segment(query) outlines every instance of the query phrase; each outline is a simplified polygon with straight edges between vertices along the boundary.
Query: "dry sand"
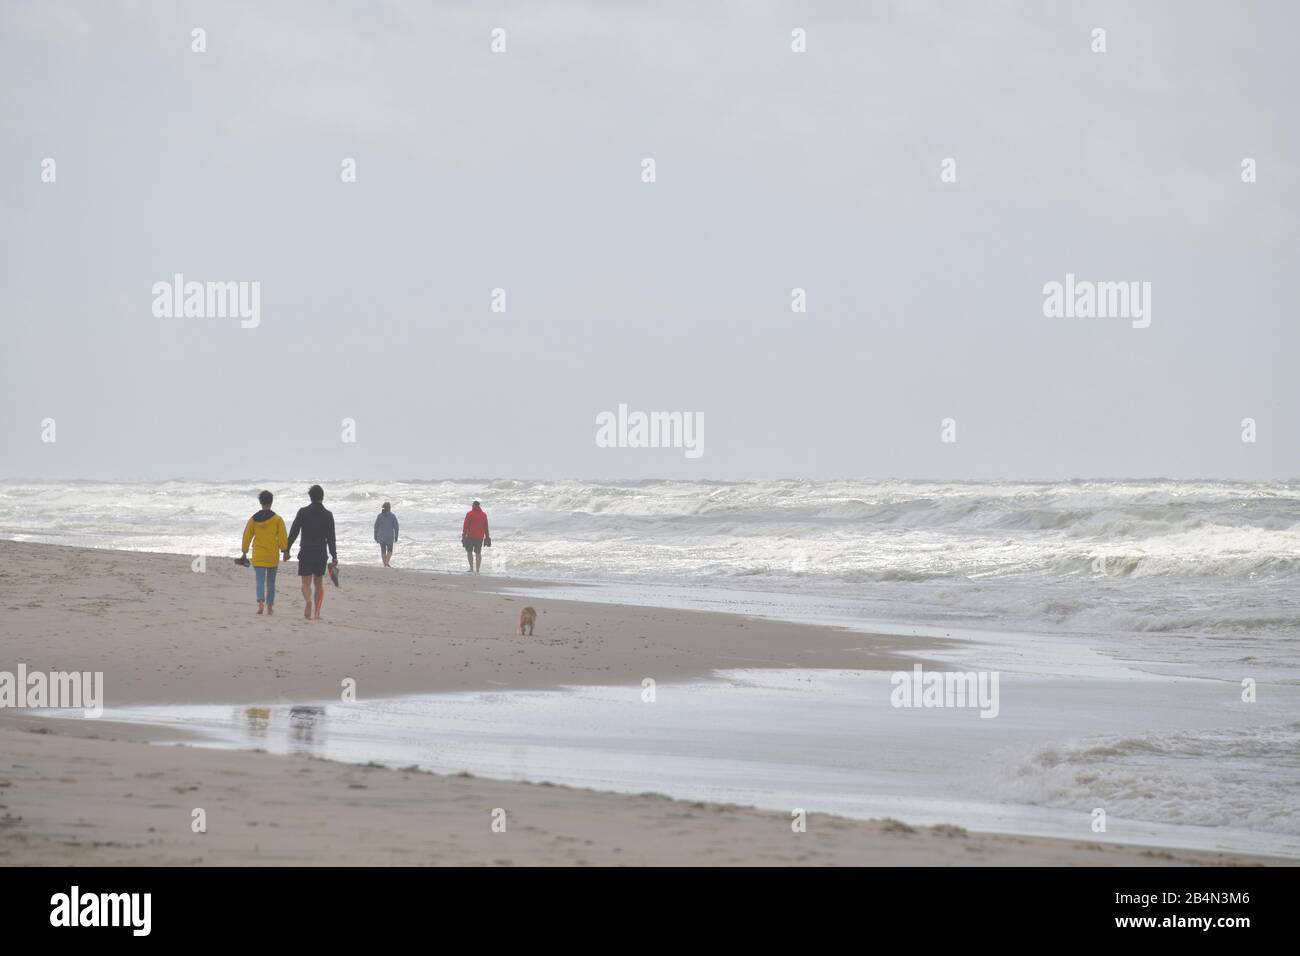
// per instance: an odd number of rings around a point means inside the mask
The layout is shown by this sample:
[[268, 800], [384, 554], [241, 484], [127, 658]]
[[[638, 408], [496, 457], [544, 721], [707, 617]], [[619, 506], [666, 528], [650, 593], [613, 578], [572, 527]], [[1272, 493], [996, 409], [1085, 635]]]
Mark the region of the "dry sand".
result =
[[[919, 639], [868, 635], [822, 627], [763, 621], [734, 615], [513, 597], [498, 593], [513, 582], [506, 578], [343, 567], [339, 590], [328, 584], [321, 622], [304, 620], [296, 561], [281, 564], [274, 617], [257, 617], [253, 573], [224, 558], [209, 558], [204, 573], [192, 572], [190, 556], [120, 552], [0, 541], [0, 610], [3, 614], [4, 669], [25, 661], [30, 670], [104, 671], [108, 705], [152, 703], [268, 703], [339, 698], [341, 680], [354, 677], [360, 697], [447, 691], [555, 687], [562, 684], [639, 682], [648, 676], [660, 683], [705, 675], [718, 668], [769, 667], [910, 668], [912, 660], [895, 656], [900, 649], [920, 647]], [[540, 612], [534, 638], [516, 636], [519, 610], [527, 604]]]
[[[1152, 850], [811, 815], [806, 833], [794, 834], [787, 814], [639, 796], [347, 765], [312, 759], [143, 743], [150, 731], [105, 722], [49, 719], [0, 710], [0, 865], [69, 864], [861, 864], [1129, 865], [1282, 862], [1206, 852]], [[0, 542], [0, 669], [104, 671], [108, 706], [145, 703], [269, 703], [336, 698], [343, 678], [354, 677], [362, 697], [424, 692], [688, 678], [735, 666], [893, 668], [913, 662], [897, 654], [920, 645], [913, 639], [763, 621], [730, 615], [511, 597], [496, 592], [507, 580], [345, 567], [342, 590], [329, 589], [322, 622], [303, 621], [294, 562], [282, 566], [276, 616], [256, 618], [251, 573], [222, 557], [195, 574], [188, 556], [131, 553]], [[527, 602], [541, 612], [535, 639], [514, 635], [518, 611]], [[195, 807], [206, 811], [207, 833], [190, 830]], [[506, 811], [506, 833], [490, 829], [495, 808]]]

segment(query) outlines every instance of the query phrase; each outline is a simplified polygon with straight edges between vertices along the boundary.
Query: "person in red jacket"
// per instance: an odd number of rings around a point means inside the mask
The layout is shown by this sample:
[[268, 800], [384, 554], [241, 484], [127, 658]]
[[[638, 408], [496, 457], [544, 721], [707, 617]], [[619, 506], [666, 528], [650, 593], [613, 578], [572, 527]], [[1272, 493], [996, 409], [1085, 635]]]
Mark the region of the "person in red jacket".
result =
[[490, 544], [490, 538], [487, 515], [481, 508], [480, 502], [476, 500], [465, 517], [462, 530], [462, 544], [466, 551], [469, 565], [469, 573], [479, 573], [482, 548], [486, 540]]

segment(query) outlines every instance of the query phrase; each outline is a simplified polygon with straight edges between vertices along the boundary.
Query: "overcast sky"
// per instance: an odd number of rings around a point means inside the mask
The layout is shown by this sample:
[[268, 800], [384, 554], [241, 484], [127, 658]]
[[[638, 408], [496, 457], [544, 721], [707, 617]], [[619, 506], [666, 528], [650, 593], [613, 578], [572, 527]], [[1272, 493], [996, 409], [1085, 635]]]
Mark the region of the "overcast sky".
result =
[[[1300, 477], [1300, 350], [1296, 14], [1293, 3], [419, 3], [0, 2], [0, 477], [68, 478], [773, 477]], [[1043, 316], [1043, 286], [1070, 273], [1083, 280], [1151, 282], [1151, 322]], [[597, 448], [596, 415], [619, 407], [703, 414], [704, 450]], [[153, 285], [178, 273], [190, 280], [260, 282], [260, 319], [155, 317]], [[791, 311], [793, 288], [807, 289], [807, 313]], [[791, 51], [793, 29], [807, 30], [807, 53]], [[506, 289], [506, 313], [491, 311], [492, 289]], [[957, 442], [941, 442], [942, 419], [955, 419]], [[356, 159], [357, 182], [342, 182], [343, 159]], [[657, 182], [642, 182], [642, 159], [655, 159]], [[1256, 160], [1257, 182], [1241, 182], [1245, 157]], [[493, 28], [505, 30], [506, 53], [491, 52]], [[957, 182], [940, 181], [947, 157], [956, 159]], [[1246, 417], [1256, 420], [1257, 442], [1240, 440]], [[194, 28], [206, 30], [206, 53], [192, 52]], [[356, 421], [356, 442], [342, 441], [342, 419]], [[42, 420], [55, 420], [56, 442], [42, 442]], [[1092, 52], [1096, 27], [1105, 28], [1106, 52]]]

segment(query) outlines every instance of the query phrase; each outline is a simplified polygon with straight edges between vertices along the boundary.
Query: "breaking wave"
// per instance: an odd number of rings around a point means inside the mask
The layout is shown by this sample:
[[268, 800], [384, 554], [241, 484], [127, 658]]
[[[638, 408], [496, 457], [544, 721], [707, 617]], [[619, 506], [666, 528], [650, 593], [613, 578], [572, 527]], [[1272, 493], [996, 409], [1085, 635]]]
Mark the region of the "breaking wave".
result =
[[1261, 728], [1182, 731], [1131, 736], [1094, 737], [1071, 745], [1042, 748], [1022, 762], [1005, 785], [1006, 795], [1023, 802], [1089, 813], [1096, 807], [1103, 807], [1110, 816], [1167, 823], [1236, 828], [1300, 835], [1300, 806], [1294, 798], [1300, 783], [1300, 722]]

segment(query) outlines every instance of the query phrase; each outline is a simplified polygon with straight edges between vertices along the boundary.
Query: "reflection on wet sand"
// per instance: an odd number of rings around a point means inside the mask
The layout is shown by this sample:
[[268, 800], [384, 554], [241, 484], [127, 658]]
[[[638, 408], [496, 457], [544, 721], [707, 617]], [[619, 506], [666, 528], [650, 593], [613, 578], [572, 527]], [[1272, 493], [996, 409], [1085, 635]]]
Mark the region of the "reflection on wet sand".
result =
[[248, 707], [235, 710], [235, 718], [236, 724], [242, 723], [246, 725], [250, 737], [263, 738], [267, 735], [270, 725], [271, 709], [266, 707]]
[[[286, 738], [289, 751], [294, 753], [315, 754], [317, 748], [324, 740], [325, 708], [318, 706], [299, 705], [288, 708]], [[273, 723], [273, 707], [244, 707], [234, 709], [234, 721], [236, 725], [245, 727], [249, 739], [265, 740], [269, 738]]]
[[299, 705], [291, 707], [289, 712], [291, 749], [299, 753], [309, 753], [324, 740], [325, 708], [318, 706]]

